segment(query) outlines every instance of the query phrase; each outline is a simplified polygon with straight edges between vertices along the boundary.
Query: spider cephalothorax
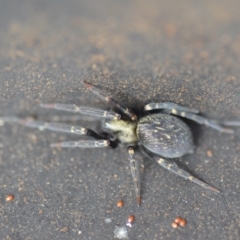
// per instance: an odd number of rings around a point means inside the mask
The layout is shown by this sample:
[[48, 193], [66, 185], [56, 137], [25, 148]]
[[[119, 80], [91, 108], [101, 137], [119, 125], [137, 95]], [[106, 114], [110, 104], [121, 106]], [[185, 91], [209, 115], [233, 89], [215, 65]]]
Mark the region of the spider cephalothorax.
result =
[[[172, 159], [181, 157], [186, 154], [193, 153], [194, 147], [191, 129], [178, 117], [186, 118], [215, 129], [221, 132], [230, 133], [234, 133], [233, 129], [224, 128], [216, 121], [208, 119], [198, 115], [199, 111], [195, 109], [181, 106], [172, 102], [154, 103], [147, 104], [144, 108], [146, 115], [138, 119], [137, 115], [129, 109], [122, 106], [115, 100], [107, 96], [101, 91], [89, 83], [84, 82], [84, 85], [92, 92], [102, 99], [108, 102], [126, 116], [127, 120], [122, 120], [120, 114], [113, 111], [107, 111], [96, 108], [64, 104], [42, 104], [41, 107], [49, 109], [55, 109], [84, 114], [102, 118], [104, 119], [101, 130], [98, 132], [79, 126], [73, 126], [66, 124], [36, 121], [32, 118], [22, 119], [15, 117], [4, 117], [0, 118], [0, 125], [6, 122], [15, 122], [26, 126], [43, 130], [47, 129], [54, 131], [71, 133], [81, 135], [87, 135], [95, 139], [90, 140], [70, 141], [50, 144], [52, 147], [85, 148], [96, 148], [114, 146], [119, 142], [127, 146], [129, 157], [131, 172], [133, 177], [138, 206], [140, 203], [140, 182], [137, 162], [134, 158], [134, 147], [137, 145], [141, 147], [145, 153], [163, 167], [173, 172], [178, 175], [212, 191], [219, 192], [219, 190], [199, 180], [184, 170], [180, 169]], [[228, 121], [220, 123], [223, 125], [239, 125], [239, 123]], [[147, 113], [152, 110], [159, 110], [159, 113]]]
[[135, 121], [114, 120], [108, 120], [110, 121], [105, 121], [105, 123], [103, 125], [103, 130], [110, 130], [110, 132], [112, 132], [121, 143], [126, 144], [134, 144], [138, 142], [138, 138], [136, 132], [137, 122]]

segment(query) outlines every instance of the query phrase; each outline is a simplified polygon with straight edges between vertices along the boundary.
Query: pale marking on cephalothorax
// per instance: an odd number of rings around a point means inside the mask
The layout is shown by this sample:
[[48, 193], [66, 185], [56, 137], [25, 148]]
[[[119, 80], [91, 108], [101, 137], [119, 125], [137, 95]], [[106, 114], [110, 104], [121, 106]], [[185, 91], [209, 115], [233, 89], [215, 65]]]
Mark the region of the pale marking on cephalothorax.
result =
[[136, 122], [132, 122], [121, 120], [111, 120], [113, 121], [109, 121], [105, 122], [105, 128], [114, 131], [112, 132], [116, 132], [117, 137], [121, 143], [136, 143], [138, 140], [136, 132], [136, 128], [137, 124]]

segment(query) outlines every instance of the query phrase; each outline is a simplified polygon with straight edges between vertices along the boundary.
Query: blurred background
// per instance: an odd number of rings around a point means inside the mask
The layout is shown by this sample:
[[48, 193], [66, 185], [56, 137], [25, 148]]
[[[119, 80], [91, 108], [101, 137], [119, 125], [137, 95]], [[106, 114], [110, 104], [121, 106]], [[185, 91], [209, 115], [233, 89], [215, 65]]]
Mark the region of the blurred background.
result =
[[[34, 116], [42, 120], [59, 120], [54, 116], [58, 115], [66, 120], [66, 113], [39, 109], [39, 104], [54, 102], [93, 106], [108, 109], [108, 105], [89, 93], [81, 84], [81, 80], [87, 80], [102, 89], [121, 103], [138, 111], [146, 104], [152, 101], [170, 101], [198, 109], [210, 118], [220, 119], [239, 119], [240, 111], [240, 2], [236, 0], [205, 0], [201, 1], [189, 0], [176, 1], [172, 0], [120, 0], [71, 0], [67, 1], [59, 0], [0, 0], [0, 116]], [[72, 149], [55, 150], [49, 147], [50, 143], [65, 140], [78, 140], [78, 137], [66, 134], [39, 131], [12, 124], [6, 124], [0, 128], [0, 239], [92, 239], [96, 240], [120, 238], [116, 233], [119, 227], [126, 227], [127, 234], [122, 237], [135, 239], [240, 239], [240, 229], [239, 210], [240, 130], [236, 129], [236, 135], [221, 134], [211, 129], [196, 125], [196, 152], [179, 160], [179, 165], [199, 178], [221, 190], [221, 194], [215, 194], [192, 183], [184, 180], [163, 169], [140, 154], [136, 155], [141, 167], [141, 180], [142, 204], [140, 208], [136, 207], [132, 178], [125, 148], [88, 150]], [[183, 228], [175, 229], [170, 225], [177, 215], [187, 219], [187, 225]], [[97, 124], [93, 119], [85, 119], [73, 123], [94, 128]], [[136, 219], [132, 228], [126, 226], [127, 216], [134, 214]], [[124, 207], [120, 209], [116, 204], [119, 199], [124, 200]], [[6, 201], [6, 195], [13, 195], [14, 199], [10, 202]]]

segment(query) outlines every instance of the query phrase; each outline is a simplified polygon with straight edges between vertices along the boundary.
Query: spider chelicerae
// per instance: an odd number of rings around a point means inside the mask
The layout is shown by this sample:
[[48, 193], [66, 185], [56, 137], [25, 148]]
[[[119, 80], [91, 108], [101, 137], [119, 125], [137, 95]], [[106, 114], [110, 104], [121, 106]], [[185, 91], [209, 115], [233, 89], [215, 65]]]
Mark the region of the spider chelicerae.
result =
[[[52, 103], [54, 104], [41, 104], [40, 106], [47, 109], [54, 109], [94, 116], [94, 117], [103, 119], [103, 123], [100, 131], [98, 132], [79, 126], [74, 126], [66, 124], [50, 122], [43, 122], [37, 121], [32, 118], [21, 119], [17, 117], [0, 117], [0, 126], [7, 122], [11, 122], [20, 124], [25, 126], [42, 130], [50, 130], [58, 132], [63, 132], [89, 136], [92, 140], [68, 141], [51, 144], [51, 147], [74, 148], [101, 148], [114, 147], [119, 143], [125, 145], [128, 152], [131, 172], [133, 179], [135, 192], [138, 206], [141, 202], [140, 191], [140, 182], [138, 164], [134, 157], [135, 151], [135, 147], [138, 146], [151, 158], [164, 168], [207, 189], [209, 189], [215, 192], [220, 192], [219, 190], [196, 178], [186, 171], [179, 168], [173, 159], [181, 157], [194, 151], [194, 147], [192, 133], [190, 129], [179, 117], [189, 119], [195, 122], [215, 129], [220, 132], [234, 134], [233, 130], [220, 125], [231, 126], [240, 126], [240, 121], [225, 121], [220, 123], [215, 120], [210, 120], [199, 115], [197, 109], [186, 107], [170, 102], [150, 103], [144, 106], [145, 115], [139, 118], [132, 110], [121, 105], [114, 99], [106, 95], [100, 89], [85, 81], [83, 83], [87, 89], [100, 98], [106, 101], [123, 114], [123, 119], [120, 114], [111, 110], [107, 111], [96, 108], [66, 104]], [[158, 110], [160, 113], [151, 113], [152, 110]]]

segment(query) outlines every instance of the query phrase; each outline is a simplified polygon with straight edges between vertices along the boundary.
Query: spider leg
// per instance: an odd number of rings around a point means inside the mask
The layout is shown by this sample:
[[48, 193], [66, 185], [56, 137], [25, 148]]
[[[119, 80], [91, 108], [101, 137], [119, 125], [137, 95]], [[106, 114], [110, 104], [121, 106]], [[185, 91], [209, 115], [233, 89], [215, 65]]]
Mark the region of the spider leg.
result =
[[191, 174], [184, 170], [179, 168], [176, 163], [169, 159], [165, 159], [160, 157], [154, 157], [154, 158], [158, 164], [162, 166], [164, 168], [170, 171], [183, 178], [191, 181], [207, 189], [211, 190], [215, 192], [219, 193], [221, 192], [217, 189], [207, 184], [202, 181], [201, 181], [193, 176]]
[[128, 150], [130, 165], [132, 175], [134, 183], [134, 187], [136, 196], [136, 198], [138, 206], [140, 206], [141, 201], [140, 192], [140, 183], [139, 170], [138, 162], [133, 158], [134, 154], [134, 149], [131, 147], [129, 147]]
[[188, 119], [192, 120], [198, 123], [198, 124], [205, 125], [214, 129], [220, 132], [232, 134], [234, 133], [234, 130], [232, 129], [222, 127], [218, 122], [214, 120], [210, 120], [201, 116], [194, 114], [182, 111], [179, 111], [175, 109], [172, 109], [171, 112], [171, 114], [175, 115]]
[[122, 112], [128, 116], [133, 121], [137, 119], [137, 118], [136, 114], [129, 109], [120, 105], [117, 101], [110, 97], [104, 94], [102, 91], [95, 87], [91, 84], [85, 81], [84, 80], [84, 85], [93, 93], [99, 97], [99, 98], [104, 100], [108, 102], [117, 108]]
[[51, 147], [74, 148], [78, 147], [81, 148], [100, 148], [110, 146], [110, 141], [106, 140], [97, 140], [102, 138], [101, 137], [91, 129], [84, 128], [80, 126], [74, 126], [66, 124], [61, 123], [47, 122], [35, 121], [31, 118], [22, 119], [17, 117], [1, 117], [0, 120], [0, 126], [4, 124], [5, 123], [16, 123], [32, 128], [37, 128], [42, 131], [45, 130], [49, 130], [59, 132], [71, 133], [79, 135], [87, 135], [98, 139], [96, 140], [86, 140], [74, 141], [70, 141], [55, 143], [51, 144]]
[[147, 111], [161, 109], [175, 109], [179, 111], [189, 112], [192, 113], [197, 113], [195, 114], [199, 113], [199, 110], [193, 108], [187, 107], [182, 106], [174, 103], [172, 102], [162, 102], [158, 103], [150, 103], [146, 105], [145, 105], [144, 109]]
[[110, 145], [110, 141], [106, 140], [82, 140], [78, 141], [66, 141], [57, 143], [53, 143], [50, 145], [51, 147], [66, 148], [101, 148], [108, 147]]
[[225, 121], [221, 122], [222, 125], [229, 126], [240, 126], [240, 121], [234, 120], [236, 121]]
[[[165, 112], [175, 115], [197, 122], [199, 124], [208, 126], [220, 132], [232, 134], [234, 133], [234, 130], [227, 128], [222, 127], [218, 122], [214, 120], [210, 120], [201, 116], [195, 114], [199, 113], [200, 112], [196, 109], [185, 107], [182, 106], [174, 103], [168, 102], [164, 102], [166, 103], [152, 103], [145, 105], [145, 110], [150, 111], [150, 110], [161, 109], [168, 110]], [[227, 122], [221, 124], [231, 126], [227, 124]]]
[[[177, 108], [167, 108], [167, 112], [172, 114], [178, 116], [189, 119], [199, 124], [201, 124], [212, 128], [220, 132], [233, 134], [234, 132], [234, 130], [229, 128], [222, 127], [217, 121], [208, 119], [201, 116], [195, 114], [194, 109], [191, 109], [191, 113], [190, 111], [184, 111], [180, 109], [182, 109], [186, 108], [178, 105], [177, 104]], [[152, 108], [152, 109], [147, 105], [146, 104], [145, 109], [149, 110], [156, 109], [161, 109], [159, 108]], [[188, 109], [187, 107], [186, 109]]]
[[117, 120], [121, 118], [120, 114], [118, 114], [112, 111], [107, 111], [100, 109], [91, 107], [81, 106], [77, 106], [74, 104], [63, 104], [56, 103], [52, 104], [41, 104], [40, 107], [48, 109], [54, 109], [72, 112], [79, 113], [96, 117], [104, 118], [108, 119]]
[[17, 123], [27, 127], [33, 128], [37, 128], [42, 131], [45, 130], [49, 130], [59, 132], [71, 133], [79, 135], [86, 135], [91, 136], [95, 138], [99, 138], [99, 136], [93, 130], [89, 129], [79, 126], [74, 126], [66, 124], [60, 123], [50, 122], [46, 122], [36, 121], [31, 118], [22, 119], [17, 117], [1, 117], [0, 120], [0, 126], [4, 124], [5, 123]]

